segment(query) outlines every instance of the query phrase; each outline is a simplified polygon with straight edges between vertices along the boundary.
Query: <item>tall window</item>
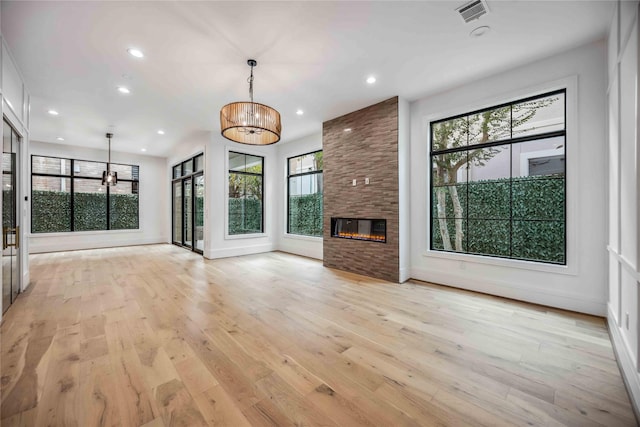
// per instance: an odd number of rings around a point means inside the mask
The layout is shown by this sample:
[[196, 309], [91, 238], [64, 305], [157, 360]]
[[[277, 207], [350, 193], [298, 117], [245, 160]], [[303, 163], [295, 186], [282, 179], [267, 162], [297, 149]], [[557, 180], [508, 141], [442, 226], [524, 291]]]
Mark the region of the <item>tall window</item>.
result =
[[483, 255], [566, 265], [566, 192], [565, 177], [566, 123], [565, 91], [561, 90], [437, 121], [431, 123], [431, 234], [430, 248], [434, 250]]
[[264, 161], [263, 157], [229, 151], [229, 160], [228, 227], [228, 235], [236, 235], [258, 233], [263, 233], [263, 169]]
[[139, 229], [139, 166], [118, 164], [112, 164], [111, 169], [118, 172], [118, 184], [114, 187], [101, 185], [102, 171], [106, 169], [106, 163], [32, 155], [32, 191], [31, 200], [32, 206], [31, 229], [32, 233], [68, 232], [75, 231]]
[[311, 236], [322, 236], [323, 190], [322, 184], [323, 176], [323, 151], [318, 151], [288, 159], [288, 178], [287, 233]]
[[204, 247], [204, 160], [204, 155], [200, 154], [173, 166], [172, 195], [172, 240], [174, 244], [186, 247], [196, 252], [203, 253]]

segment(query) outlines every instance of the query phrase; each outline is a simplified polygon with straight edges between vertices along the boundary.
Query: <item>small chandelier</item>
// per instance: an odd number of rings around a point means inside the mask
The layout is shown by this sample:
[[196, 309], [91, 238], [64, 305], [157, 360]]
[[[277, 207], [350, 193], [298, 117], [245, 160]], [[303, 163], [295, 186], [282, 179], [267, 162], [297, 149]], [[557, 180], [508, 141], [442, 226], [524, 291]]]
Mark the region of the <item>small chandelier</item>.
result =
[[221, 132], [223, 137], [235, 142], [253, 145], [268, 145], [276, 143], [280, 140], [281, 130], [281, 124], [280, 113], [274, 109], [266, 105], [253, 102], [253, 68], [258, 65], [256, 60], [250, 59], [246, 62], [251, 68], [251, 73], [248, 79], [249, 85], [250, 102], [236, 102], [225, 105], [220, 112]]
[[117, 172], [111, 170], [111, 139], [114, 135], [111, 133], [106, 133], [106, 137], [108, 138], [109, 142], [108, 160], [107, 167], [106, 171], [103, 171], [102, 176], [102, 185], [112, 186], [116, 186], [117, 182]]

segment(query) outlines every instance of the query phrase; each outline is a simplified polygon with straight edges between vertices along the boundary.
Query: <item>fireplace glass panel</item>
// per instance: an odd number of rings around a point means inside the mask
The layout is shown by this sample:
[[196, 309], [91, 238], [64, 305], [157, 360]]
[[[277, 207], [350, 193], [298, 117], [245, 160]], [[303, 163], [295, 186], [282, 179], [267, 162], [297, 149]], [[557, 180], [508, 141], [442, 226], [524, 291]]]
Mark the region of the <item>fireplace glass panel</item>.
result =
[[331, 229], [332, 237], [379, 242], [386, 243], [386, 219], [365, 219], [343, 218], [331, 218]]

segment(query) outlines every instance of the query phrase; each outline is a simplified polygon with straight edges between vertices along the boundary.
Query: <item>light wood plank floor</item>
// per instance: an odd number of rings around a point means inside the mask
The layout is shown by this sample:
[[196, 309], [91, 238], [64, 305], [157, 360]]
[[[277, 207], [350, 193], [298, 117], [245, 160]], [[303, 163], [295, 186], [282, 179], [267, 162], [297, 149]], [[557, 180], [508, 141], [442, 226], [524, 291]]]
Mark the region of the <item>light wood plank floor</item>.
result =
[[286, 426], [517, 425], [628, 426], [636, 424], [614, 357], [603, 319], [426, 284], [411, 283], [397, 285], [323, 268], [321, 262], [278, 252], [210, 261], [171, 245], [146, 246], [36, 255], [31, 257], [32, 284], [8, 312], [1, 327], [1, 426], [224, 426], [269, 425]]

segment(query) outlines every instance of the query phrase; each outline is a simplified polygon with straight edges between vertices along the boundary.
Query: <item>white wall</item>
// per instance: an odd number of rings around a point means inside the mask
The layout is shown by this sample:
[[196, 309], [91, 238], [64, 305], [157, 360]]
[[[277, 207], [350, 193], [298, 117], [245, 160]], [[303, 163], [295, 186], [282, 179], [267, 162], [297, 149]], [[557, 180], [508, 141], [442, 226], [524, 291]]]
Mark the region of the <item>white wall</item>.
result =
[[204, 218], [203, 234], [205, 247], [206, 251], [207, 244], [210, 240], [208, 234], [212, 228], [210, 222], [210, 207], [208, 202], [211, 196], [208, 193], [212, 175], [209, 168], [207, 159], [210, 155], [207, 149], [211, 138], [211, 132], [207, 131], [201, 131], [192, 134], [182, 140], [174, 147], [173, 152], [168, 158], [166, 164], [166, 168], [167, 178], [165, 190], [167, 200], [167, 204], [164, 208], [168, 215], [166, 235], [169, 243], [172, 241], [172, 183], [173, 176], [172, 167], [201, 153], [204, 153], [204, 165], [205, 195]]
[[638, 192], [640, 185], [638, 130], [639, 123], [638, 108], [638, 63], [639, 53], [638, 4], [634, 1], [618, 2], [609, 35], [608, 46], [608, 162], [609, 166], [608, 207], [609, 232], [608, 323], [616, 353], [637, 414], [640, 414], [640, 374], [638, 369], [639, 335], [640, 330], [638, 317], [640, 274], [640, 259], [638, 251], [639, 221]]
[[[276, 148], [272, 146], [253, 146], [235, 143], [227, 140], [217, 133], [204, 132], [184, 142], [184, 147], [168, 160], [168, 168], [174, 164], [200, 152], [205, 152], [205, 243], [204, 256], [210, 259], [227, 257], [272, 251], [276, 248], [274, 226], [277, 206], [276, 173]], [[264, 204], [264, 233], [251, 235], [233, 236], [228, 235], [227, 209], [228, 175], [228, 151], [232, 151], [260, 156], [264, 157], [264, 186], [263, 190]], [[167, 179], [168, 194], [171, 194], [170, 180]], [[171, 210], [170, 202], [166, 209]], [[171, 227], [171, 220], [167, 226]], [[183, 146], [182, 142], [179, 147]]]
[[410, 226], [411, 210], [411, 124], [411, 115], [410, 104], [405, 99], [399, 98], [398, 103], [398, 178], [399, 228], [399, 283], [404, 282], [410, 278], [411, 256], [411, 230]]
[[[167, 242], [167, 223], [169, 216], [168, 201], [164, 187], [169, 180], [167, 173], [165, 158], [116, 152], [112, 149], [111, 159], [113, 163], [121, 163], [139, 165], [140, 169], [139, 202], [140, 228], [136, 230], [95, 231], [37, 234], [30, 234], [30, 253], [110, 247], [159, 243]], [[108, 156], [108, 150], [98, 150], [82, 147], [31, 141], [29, 155], [42, 155], [105, 162]], [[112, 143], [112, 148], [116, 140], [117, 134]], [[28, 219], [26, 224], [30, 226]]]
[[[21, 286], [21, 292], [29, 286], [29, 269], [28, 256], [29, 244], [26, 238], [27, 234], [27, 229], [24, 225], [29, 222], [29, 208], [24, 202], [24, 196], [28, 194], [28, 179], [27, 158], [26, 154], [29, 148], [30, 95], [19, 70], [4, 39], [0, 36], [1, 53], [0, 58], [0, 91], [2, 99], [1, 104], [2, 115], [7, 119], [22, 138], [18, 159], [19, 164], [17, 192], [18, 212], [17, 224], [20, 228], [20, 241], [23, 242], [20, 249], [20, 264], [19, 269], [22, 275]], [[0, 318], [4, 309], [0, 298]], [[0, 275], [0, 289], [2, 286], [2, 275]], [[1, 135], [4, 129], [0, 129], [0, 137]]]
[[[531, 64], [501, 73], [449, 91], [411, 103], [411, 277], [418, 279], [571, 310], [601, 315], [606, 313], [605, 209], [606, 183], [605, 141], [606, 45], [602, 42], [596, 42]], [[567, 224], [568, 230], [566, 267], [529, 262], [428, 251], [429, 200], [428, 131], [430, 121], [552, 90], [567, 87]]]
[[274, 229], [274, 233], [276, 237], [276, 245], [277, 249], [282, 251], [318, 259], [323, 259], [323, 242], [322, 237], [311, 237], [288, 234], [286, 229], [287, 219], [287, 158], [304, 154], [322, 149], [322, 131], [299, 139], [277, 145], [276, 160], [276, 177], [274, 199], [276, 206]]
[[[322, 239], [318, 238], [286, 235], [286, 158], [322, 149], [322, 134], [318, 133], [295, 141], [262, 147], [234, 143], [225, 139], [216, 133], [206, 131], [193, 134], [178, 143], [174, 152], [167, 160], [167, 175], [171, 177], [172, 166], [203, 152], [205, 156], [205, 225], [204, 229], [205, 243], [204, 257], [211, 259], [280, 250], [314, 258], [322, 259]], [[258, 235], [236, 236], [228, 236], [227, 229], [228, 151], [233, 151], [262, 156], [265, 158], [264, 167], [264, 233]], [[167, 182], [166, 193], [169, 201], [166, 209], [171, 210], [171, 187], [169, 178]], [[167, 228], [168, 238], [171, 239], [171, 218], [169, 218]]]

